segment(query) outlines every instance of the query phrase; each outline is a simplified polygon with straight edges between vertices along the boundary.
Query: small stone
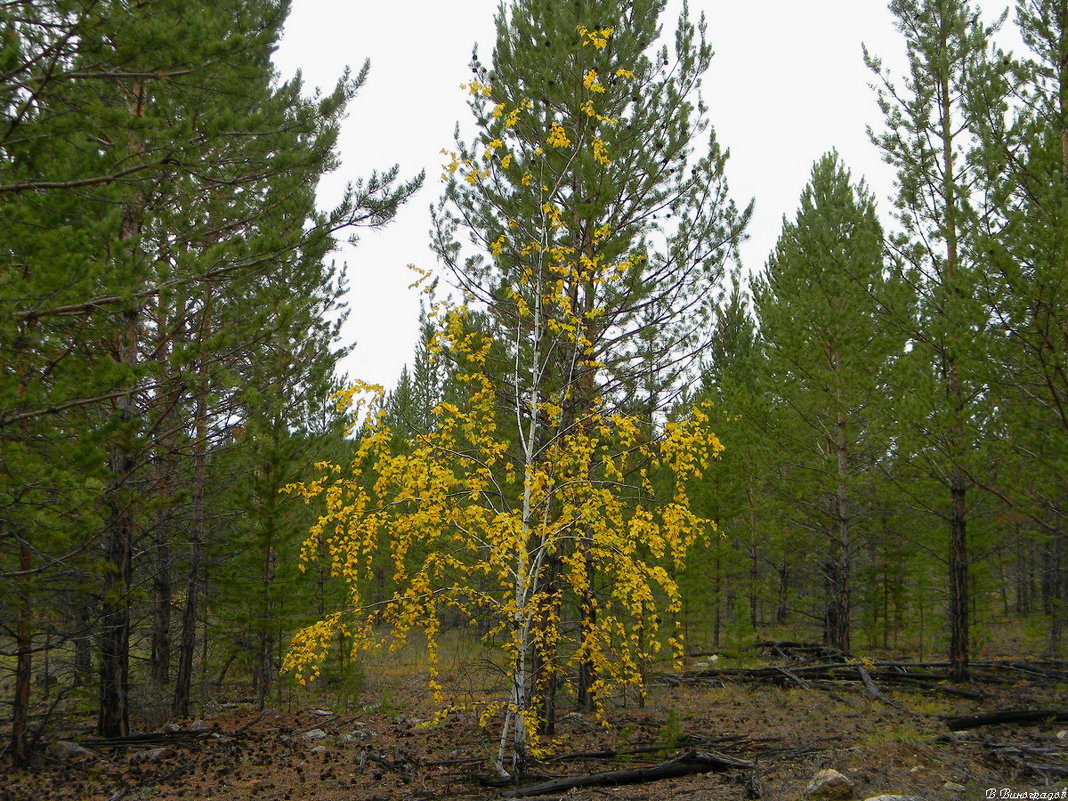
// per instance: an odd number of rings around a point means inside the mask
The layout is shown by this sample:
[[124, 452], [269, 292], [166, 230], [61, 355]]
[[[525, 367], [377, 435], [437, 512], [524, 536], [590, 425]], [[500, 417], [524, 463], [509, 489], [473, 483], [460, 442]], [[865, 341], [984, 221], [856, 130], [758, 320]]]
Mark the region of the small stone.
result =
[[177, 724], [172, 722], [164, 725], [162, 731], [166, 733], [173, 733], [181, 731], [181, 727]]
[[967, 788], [959, 783], [951, 781], [946, 781], [943, 786], [944, 789], [951, 792], [962, 793], [966, 792]]
[[368, 729], [362, 729], [349, 733], [343, 733], [338, 738], [338, 742], [347, 743], [372, 739], [375, 737], [375, 731]]
[[327, 737], [327, 733], [321, 729], [316, 728], [308, 731], [303, 734], [303, 739], [310, 741], [320, 740]]
[[311, 750], [310, 748], [310, 753], [319, 755], [323, 755], [329, 753], [330, 749], [324, 745], [314, 746]]
[[334, 715], [334, 713], [328, 710], [322, 709], [310, 709], [310, 714], [317, 716], [324, 717], [328, 717]]
[[135, 763], [152, 763], [157, 762], [173, 753], [171, 748], [161, 747], [133, 753], [130, 757], [130, 762]]
[[208, 725], [201, 719], [196, 719], [190, 724], [189, 729], [192, 731], [203, 731], [208, 729]]
[[834, 769], [825, 769], [816, 773], [805, 790], [804, 794], [810, 797], [826, 799], [833, 801], [845, 801], [853, 797], [854, 785], [850, 779]]
[[49, 749], [52, 755], [59, 759], [72, 759], [85, 756], [97, 756], [94, 752], [76, 743], [68, 741], [56, 741], [50, 744]]
[[1068, 729], [1057, 732], [1056, 737], [1059, 740], [1068, 740]]

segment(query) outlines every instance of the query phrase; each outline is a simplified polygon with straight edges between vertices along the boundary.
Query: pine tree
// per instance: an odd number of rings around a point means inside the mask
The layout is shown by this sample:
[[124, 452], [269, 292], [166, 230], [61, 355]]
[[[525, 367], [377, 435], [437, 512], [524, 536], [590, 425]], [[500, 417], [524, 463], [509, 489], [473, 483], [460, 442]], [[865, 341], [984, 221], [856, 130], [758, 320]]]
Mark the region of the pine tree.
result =
[[900, 88], [883, 72], [880, 61], [866, 53], [866, 61], [880, 77], [879, 101], [888, 130], [872, 137], [897, 172], [896, 217], [901, 230], [891, 237], [895, 267], [915, 289], [919, 300], [915, 320], [899, 320], [912, 346], [901, 365], [901, 390], [906, 402], [901, 451], [908, 451], [918, 471], [944, 488], [949, 501], [929, 512], [948, 521], [950, 675], [957, 681], [967, 678], [969, 657], [969, 497], [983, 422], [981, 375], [976, 367], [986, 352], [987, 318], [975, 291], [986, 263], [976, 246], [976, 218], [970, 191], [976, 180], [976, 162], [969, 157], [980, 111], [966, 103], [970, 78], [983, 70], [990, 32], [971, 5], [963, 0], [892, 0], [890, 6], [907, 46], [908, 71]]
[[[763, 520], [763, 507], [757, 510], [757, 500], [766, 498], [762, 484], [768, 479], [764, 465], [766, 438], [756, 420], [765, 418], [762, 406], [765, 360], [757, 344], [757, 331], [739, 269], [731, 274], [731, 288], [714, 324], [709, 346], [704, 350], [701, 386], [686, 403], [710, 402], [720, 440], [730, 443], [718, 461], [709, 467], [694, 493], [695, 509], [716, 523], [719, 534], [704, 547], [699, 547], [687, 565], [683, 580], [686, 607], [696, 611], [698, 624], [709, 624], [712, 648], [720, 648], [725, 628], [731, 629], [737, 613], [735, 585], [747, 585], [750, 614], [744, 617], [753, 626], [756, 610], [756, 591], [760, 583], [754, 580], [754, 572], [760, 568], [757, 547], [762, 546], [765, 557], [772, 547]], [[711, 608], [711, 621], [702, 619]]]
[[[1000, 482], [992, 489], [1039, 532], [1052, 591], [1050, 649], [1055, 652], [1063, 648], [1068, 592], [1068, 547], [1064, 507], [1068, 467], [1068, 159], [1068, 6], [1060, 0], [1025, 0], [1017, 3], [1016, 21], [1029, 54], [1020, 62], [1003, 53], [972, 83], [971, 102], [978, 112], [983, 194], [984, 246], [992, 268], [984, 274], [982, 299], [989, 307], [998, 336], [994, 342], [991, 383], [997, 387], [999, 420], [1006, 434], [998, 439], [1009, 446], [1009, 457], [1018, 465], [1005, 473], [1023, 480]], [[1024, 98], [1022, 103], [1011, 103], [1013, 95]]]
[[755, 281], [754, 296], [761, 342], [767, 354], [769, 389], [787, 419], [779, 439], [786, 472], [782, 488], [789, 493], [794, 523], [822, 536], [824, 553], [824, 643], [849, 651], [852, 582], [863, 515], [857, 498], [858, 484], [887, 446], [884, 433], [875, 428], [876, 409], [885, 399], [886, 368], [894, 354], [903, 350], [904, 340], [882, 323], [879, 304], [901, 305], [891, 294], [901, 295], [884, 274], [882, 234], [873, 199], [862, 182], [853, 186], [849, 172], [832, 151], [815, 164], [794, 222], [786, 221], [765, 273]]
[[[4, 563], [26, 561], [55, 573], [70, 545], [41, 524], [31, 508], [44, 501], [55, 510], [55, 521], [84, 521], [85, 542], [74, 552], [96, 553], [99, 589], [85, 606], [95, 606], [102, 628], [100, 732], [114, 736], [127, 730], [132, 587], [143, 567], [135, 553], [154, 553], [159, 607], [165, 603], [169, 542], [141, 549], [142, 516], [174, 520], [150, 475], [188, 475], [189, 576], [178, 664], [176, 708], [187, 708], [202, 549], [207, 536], [208, 451], [223, 438], [216, 424], [235, 408], [235, 380], [243, 365], [260, 362], [265, 319], [292, 313], [291, 307], [255, 308], [263, 286], [275, 280], [314, 295], [332, 280], [321, 264], [336, 231], [384, 223], [419, 182], [398, 182], [396, 168], [355, 184], [338, 208], [321, 215], [313, 207], [317, 178], [334, 166], [337, 122], [366, 73], [344, 80], [313, 102], [304, 98], [299, 80], [278, 85], [269, 59], [284, 18], [286, 3], [219, 2], [194, 8], [169, 0], [149, 0], [143, 3], [33, 3], [18, 24], [11, 22], [12, 7], [2, 10], [4, 75], [0, 82], [0, 203], [5, 219], [0, 343], [21, 355], [5, 364], [0, 387], [0, 429], [5, 447], [21, 470], [4, 472]], [[19, 623], [21, 652], [16, 709], [26, 708], [33, 624]], [[164, 661], [166, 624], [157, 618], [155, 659]], [[184, 464], [159, 471], [152, 457], [165, 451]], [[26, 600], [36, 590], [24, 587], [13, 594]], [[64, 465], [62, 482], [46, 478]]]

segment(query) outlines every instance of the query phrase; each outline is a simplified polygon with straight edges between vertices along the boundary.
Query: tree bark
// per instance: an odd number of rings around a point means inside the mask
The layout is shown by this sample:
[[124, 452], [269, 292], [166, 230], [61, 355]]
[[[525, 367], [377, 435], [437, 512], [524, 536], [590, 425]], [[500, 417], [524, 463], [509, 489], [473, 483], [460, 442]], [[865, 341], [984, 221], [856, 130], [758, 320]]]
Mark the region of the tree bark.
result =
[[[108, 467], [112, 476], [106, 499], [107, 513], [104, 534], [105, 559], [108, 567], [104, 577], [102, 599], [101, 674], [100, 706], [97, 725], [98, 733], [105, 737], [125, 736], [129, 731], [129, 665], [130, 597], [133, 550], [133, 511], [130, 492], [136, 464], [132, 426], [137, 418], [137, 395], [135, 391], [116, 399], [120, 433], [109, 454]], [[114, 349], [114, 360], [128, 369], [135, 389], [138, 380], [134, 372], [139, 362], [141, 309], [135, 300], [122, 312], [120, 329]], [[131, 258], [137, 260], [135, 239], [140, 235], [145, 202], [143, 195], [136, 195], [125, 207], [119, 233], [119, 246], [130, 246]], [[147, 99], [144, 85], [139, 83], [132, 86], [130, 115], [137, 120], [144, 116]], [[137, 140], [130, 140], [131, 151], [143, 154], [143, 146]]]
[[1062, 709], [1050, 710], [1008, 710], [985, 714], [981, 715], [947, 718], [946, 723], [949, 729], [955, 731], [1005, 723], [1025, 723], [1040, 724], [1050, 722], [1068, 721], [1068, 710]]
[[32, 566], [32, 553], [28, 543], [24, 538], [19, 537], [20, 570], [22, 574], [19, 579], [19, 608], [16, 629], [16, 664], [15, 687], [12, 712], [12, 745], [14, 760], [17, 765], [26, 765], [29, 758], [27, 736], [27, 727], [31, 693], [32, 663], [32, 636], [33, 626], [30, 570]]
[[[851, 547], [848, 493], [846, 483], [848, 472], [848, 450], [845, 414], [839, 409], [836, 414], [835, 440], [833, 444], [835, 455], [836, 483], [834, 500], [835, 506], [835, 529], [832, 541], [831, 589], [828, 612], [828, 624], [825, 634], [825, 643], [845, 652], [850, 651], [851, 573]], [[839, 391], [839, 405], [841, 400]]]
[[[956, 183], [951, 91], [948, 74], [943, 73], [938, 83], [942, 150], [942, 191], [945, 208], [945, 229], [946, 251], [945, 271], [939, 289], [944, 306], [943, 317], [949, 328], [944, 352], [942, 356], [947, 400], [952, 418], [950, 422], [950, 458], [959, 463], [965, 459], [971, 446], [965, 442], [964, 419], [966, 400], [961, 378], [957, 352], [959, 333], [953, 328], [957, 323], [952, 312], [958, 308], [962, 299], [958, 285], [960, 266], [957, 210], [959, 188]], [[968, 675], [969, 649], [967, 513], [966, 504], [967, 480], [959, 464], [950, 465], [949, 485], [951, 509], [949, 566], [950, 618], [950, 678], [957, 682], [967, 681]]]
[[[207, 413], [208, 372], [206, 354], [201, 353], [198, 368], [199, 377], [194, 415], [193, 476], [189, 553], [186, 599], [183, 609], [179, 639], [179, 661], [172, 708], [175, 715], [181, 718], [189, 717], [192, 679], [202, 562], [202, 547], [205, 540], [207, 527], [205, 501], [207, 482]], [[211, 309], [211, 294], [205, 299], [201, 337], [202, 342], [208, 331], [208, 321]]]
[[950, 554], [950, 644], [949, 655], [951, 680], [958, 682], [967, 681], [969, 672], [969, 625], [968, 560], [965, 495], [966, 485], [962, 477], [954, 475], [951, 480], [951, 502], [952, 506]]
[[[112, 477], [107, 496], [108, 513], [104, 534], [105, 558], [108, 567], [104, 575], [102, 599], [101, 669], [100, 674], [101, 688], [97, 730], [101, 737], [125, 736], [129, 731], [129, 649], [133, 538], [133, 515], [129, 491], [135, 468], [131, 427], [136, 416], [134, 394], [118, 400], [118, 416], [122, 431], [109, 456], [109, 468]], [[116, 351], [116, 361], [131, 368], [137, 365], [139, 310], [134, 308], [123, 313], [123, 325]], [[123, 224], [123, 240], [133, 236], [128, 215]]]
[[153, 537], [156, 564], [153, 576], [153, 618], [150, 656], [153, 686], [159, 691], [163, 689], [169, 680], [170, 672], [170, 614], [171, 600], [170, 549], [169, 534], [160, 520], [154, 532]]

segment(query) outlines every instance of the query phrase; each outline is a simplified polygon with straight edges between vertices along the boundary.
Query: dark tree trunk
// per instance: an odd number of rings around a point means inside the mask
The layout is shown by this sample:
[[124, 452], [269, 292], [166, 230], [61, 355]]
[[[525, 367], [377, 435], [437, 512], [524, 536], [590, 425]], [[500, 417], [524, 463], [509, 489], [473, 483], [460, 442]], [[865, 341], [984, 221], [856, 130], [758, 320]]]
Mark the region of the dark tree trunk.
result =
[[[109, 458], [109, 469], [112, 477], [107, 497], [107, 517], [104, 533], [105, 560], [108, 567], [104, 574], [101, 608], [102, 630], [101, 638], [100, 703], [97, 726], [98, 732], [102, 737], [120, 737], [129, 733], [129, 667], [130, 593], [132, 576], [133, 524], [132, 506], [129, 495], [136, 463], [134, 456], [133, 433], [130, 429], [136, 417], [135, 395], [131, 394], [118, 402], [119, 420], [122, 430]], [[130, 367], [137, 366], [139, 310], [130, 308], [123, 315], [123, 326], [116, 352], [117, 362]], [[123, 238], [127, 239], [137, 233], [128, 215], [123, 224]]]
[[713, 647], [718, 649], [720, 645], [722, 622], [722, 577], [721, 556], [719, 550], [720, 545], [717, 542], [714, 566], [714, 595], [712, 643]]
[[[593, 638], [597, 617], [595, 594], [593, 585], [594, 577], [594, 570], [589, 557], [590, 546], [586, 544], [586, 586], [580, 599], [580, 647], [589, 638]], [[579, 711], [592, 712], [596, 702], [594, 687], [597, 677], [596, 667], [590, 656], [584, 656], [579, 663], [576, 693], [576, 707]]]
[[[175, 715], [181, 718], [189, 718], [193, 663], [196, 641], [196, 631], [201, 578], [202, 546], [205, 539], [206, 525], [205, 499], [207, 480], [207, 439], [206, 362], [202, 355], [198, 369], [201, 379], [195, 410], [195, 440], [193, 444], [193, 476], [189, 563], [185, 604], [183, 610], [179, 640], [179, 661], [172, 708]], [[210, 311], [205, 307], [204, 315]]]
[[259, 630], [256, 634], [257, 660], [254, 672], [254, 690], [256, 697], [258, 710], [263, 710], [274, 679], [274, 668], [273, 657], [274, 639], [271, 627], [274, 609], [273, 598], [273, 587], [276, 576], [276, 554], [273, 544], [273, 531], [270, 527], [272, 521], [267, 521], [268, 532], [261, 573], [261, 602]]
[[789, 609], [788, 600], [790, 569], [790, 564], [789, 560], [785, 556], [777, 568], [777, 572], [779, 580], [778, 585], [778, 600], [776, 614], [776, 623], [782, 625], [786, 623]]
[[[101, 668], [100, 706], [97, 727], [99, 735], [103, 737], [121, 737], [129, 733], [129, 648], [130, 616], [129, 595], [132, 565], [132, 538], [130, 528], [129, 512], [122, 509], [118, 503], [113, 502], [106, 542], [106, 559], [109, 569], [105, 576], [102, 605]], [[125, 459], [119, 464], [125, 464], [127, 470], [132, 469], [132, 459]]]
[[32, 551], [24, 538], [19, 537], [20, 572], [19, 583], [19, 608], [16, 626], [16, 671], [12, 713], [12, 750], [15, 763], [19, 765], [26, 765], [29, 759], [27, 736], [27, 728], [31, 694], [32, 662], [32, 634], [33, 628], [32, 601], [30, 583], [30, 571], [32, 567]]
[[1063, 531], [1058, 531], [1053, 534], [1051, 546], [1053, 553], [1050, 569], [1053, 574], [1054, 589], [1052, 596], [1049, 645], [1047, 651], [1051, 658], [1059, 659], [1063, 653], [1066, 625], [1066, 616], [1068, 616], [1068, 556], [1066, 552], [1065, 535]]
[[[138, 414], [136, 393], [132, 393], [117, 401], [119, 435], [111, 450], [108, 465], [111, 479], [106, 498], [107, 516], [104, 532], [104, 546], [107, 569], [104, 575], [101, 609], [102, 629], [101, 639], [100, 704], [97, 726], [99, 734], [104, 737], [125, 736], [129, 731], [129, 665], [130, 597], [133, 550], [133, 507], [130, 496], [136, 463], [133, 426]], [[139, 362], [140, 327], [141, 308], [134, 306], [124, 311], [114, 350], [115, 360], [133, 374]], [[145, 199], [139, 195], [125, 206], [119, 232], [120, 244], [130, 248], [131, 257], [136, 260], [136, 240], [141, 234]], [[143, 119], [148, 95], [143, 83], [132, 86], [131, 118]], [[133, 152], [143, 153], [142, 144], [133, 138], [130, 143]]]
[[531, 655], [532, 696], [531, 705], [537, 711], [538, 733], [548, 736], [555, 736], [556, 708], [556, 697], [558, 689], [557, 654], [557, 644], [549, 629], [560, 617], [558, 585], [560, 569], [560, 560], [557, 554], [547, 556], [544, 568], [543, 596], [549, 600], [549, 605], [538, 613], [535, 625], [539, 631]]
[[966, 530], [966, 483], [962, 477], [954, 475], [951, 480], [951, 491], [950, 574], [950, 647], [949, 651], [950, 677], [955, 682], [967, 681], [969, 674], [969, 609], [968, 576], [968, 552]]
[[[836, 414], [836, 427], [834, 439], [827, 443], [829, 451], [834, 453], [836, 477], [836, 484], [834, 496], [834, 527], [830, 534], [830, 550], [827, 567], [827, 584], [828, 594], [823, 635], [824, 643], [845, 652], [850, 651], [851, 573], [851, 548], [848, 492], [846, 483], [848, 475], [848, 456], [847, 421], [844, 413], [839, 410]], [[839, 388], [836, 395], [836, 400], [841, 408], [841, 392]], [[840, 358], [836, 355], [833, 360], [836, 368]]]
[[74, 664], [75, 680], [79, 685], [91, 681], [92, 663], [91, 612], [86, 598], [77, 598], [74, 603], [74, 612], [76, 623], [76, 630], [74, 638]]
[[151, 654], [152, 684], [158, 690], [163, 690], [170, 678], [170, 634], [172, 591], [170, 568], [170, 546], [169, 535], [164, 525], [158, 524], [153, 537], [156, 563], [153, 578], [153, 620], [151, 642]]
[[840, 553], [832, 553], [825, 566], [827, 599], [824, 615], [823, 638], [824, 644], [842, 651], [848, 651], [850, 644], [849, 630], [850, 632], [849, 613], [850, 596], [848, 570], [843, 568], [842, 557]]

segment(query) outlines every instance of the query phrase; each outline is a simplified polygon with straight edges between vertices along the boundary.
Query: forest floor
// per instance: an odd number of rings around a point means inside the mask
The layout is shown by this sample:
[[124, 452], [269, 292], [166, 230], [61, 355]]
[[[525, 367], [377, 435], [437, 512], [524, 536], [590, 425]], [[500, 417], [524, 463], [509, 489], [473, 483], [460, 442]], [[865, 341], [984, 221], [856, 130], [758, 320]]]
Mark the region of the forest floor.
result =
[[[1031, 725], [1002, 724], [952, 733], [944, 718], [1010, 709], [1065, 709], [1068, 693], [1063, 684], [1043, 686], [1016, 680], [979, 686], [982, 698], [953, 697], [937, 686], [924, 692], [886, 690], [883, 700], [865, 692], [861, 683], [814, 689], [748, 683], [726, 676], [722, 686], [656, 684], [643, 707], [610, 703], [605, 727], [589, 716], [570, 713], [561, 718], [550, 751], [557, 758], [540, 761], [533, 770], [541, 779], [597, 773], [660, 763], [693, 749], [748, 760], [754, 767], [615, 787], [591, 787], [555, 793], [550, 797], [581, 801], [617, 798], [649, 801], [770, 799], [781, 801], [803, 798], [809, 782], [820, 769], [831, 768], [847, 776], [854, 786], [850, 798], [865, 799], [887, 793], [930, 801], [1011, 797], [1064, 798], [1068, 790], [1068, 726], [1066, 722]], [[478, 709], [490, 696], [475, 686], [493, 674], [474, 668], [449, 674], [471, 711], [453, 713], [436, 725], [425, 725], [435, 711], [419, 671], [382, 663], [369, 671], [356, 701], [302, 707], [299, 695], [289, 706], [257, 711], [251, 703], [218, 704], [200, 720], [171, 723], [162, 734], [120, 747], [92, 743], [87, 724], [54, 734], [91, 746], [90, 753], [62, 756], [54, 741], [33, 768], [0, 776], [0, 799], [63, 801], [169, 799], [402, 801], [505, 798], [510, 790], [483, 786], [478, 778], [489, 773], [492, 733], [477, 726]]]

